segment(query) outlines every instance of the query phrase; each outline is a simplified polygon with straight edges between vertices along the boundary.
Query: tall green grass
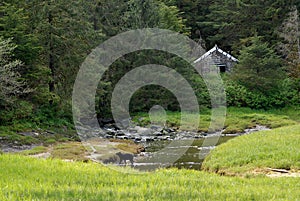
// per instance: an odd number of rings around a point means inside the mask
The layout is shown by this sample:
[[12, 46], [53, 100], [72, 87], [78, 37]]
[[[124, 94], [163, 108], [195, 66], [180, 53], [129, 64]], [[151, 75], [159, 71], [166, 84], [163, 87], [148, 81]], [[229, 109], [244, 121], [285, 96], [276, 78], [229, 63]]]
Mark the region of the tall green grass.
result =
[[18, 155], [0, 155], [0, 200], [4, 201], [25, 200], [91, 200], [159, 200], [256, 200], [297, 200], [300, 196], [300, 178], [281, 178], [273, 179], [264, 177], [252, 178], [245, 178], [223, 177], [214, 174], [190, 170], [167, 169], [147, 174], [126, 174], [118, 172], [98, 164], [77, 162], [71, 163], [65, 162], [58, 160], [40, 160]]
[[202, 167], [206, 170], [230, 174], [250, 172], [258, 168], [278, 168], [291, 169], [296, 171], [300, 171], [300, 124], [292, 126], [279, 128], [272, 130], [262, 131], [248, 135], [241, 136], [233, 139], [219, 146], [211, 152], [209, 156], [205, 160]]

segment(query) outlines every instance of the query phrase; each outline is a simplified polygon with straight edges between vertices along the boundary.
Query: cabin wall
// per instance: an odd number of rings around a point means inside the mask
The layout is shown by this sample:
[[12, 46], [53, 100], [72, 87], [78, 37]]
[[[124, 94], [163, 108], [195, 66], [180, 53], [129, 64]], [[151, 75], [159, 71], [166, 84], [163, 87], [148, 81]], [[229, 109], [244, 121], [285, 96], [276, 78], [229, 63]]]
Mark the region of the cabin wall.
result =
[[222, 66], [225, 66], [225, 72], [229, 72], [231, 71], [233, 66], [234, 66], [235, 62], [234, 62], [229, 59], [224, 55], [218, 52], [213, 52], [211, 55], [211, 57], [214, 63], [214, 65], [218, 66], [220, 71], [221, 71]]

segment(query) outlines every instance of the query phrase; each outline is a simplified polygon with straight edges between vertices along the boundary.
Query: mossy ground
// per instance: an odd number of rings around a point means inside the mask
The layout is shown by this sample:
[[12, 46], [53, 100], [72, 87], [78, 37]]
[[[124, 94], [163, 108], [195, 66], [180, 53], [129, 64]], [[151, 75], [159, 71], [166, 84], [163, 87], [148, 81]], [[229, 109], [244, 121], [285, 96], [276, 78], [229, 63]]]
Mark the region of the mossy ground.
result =
[[[242, 132], [246, 129], [255, 127], [257, 125], [263, 125], [269, 128], [276, 128], [284, 126], [293, 125], [297, 124], [300, 120], [300, 107], [290, 108], [286, 108], [279, 110], [253, 110], [249, 108], [241, 108], [231, 107], [227, 109], [226, 116], [226, 120], [224, 124], [224, 133], [238, 133]], [[210, 110], [204, 110], [200, 112], [200, 120], [198, 123], [197, 121], [183, 122], [186, 128], [194, 128], [198, 126], [198, 132], [207, 132], [210, 124], [211, 119]], [[157, 118], [153, 120], [157, 122], [162, 122], [166, 121], [167, 126], [174, 127], [178, 128], [181, 124], [181, 112], [167, 112], [167, 119], [165, 120], [160, 117], [155, 117]], [[139, 113], [135, 114], [133, 120], [142, 126], [146, 126], [151, 123], [150, 119], [147, 113]], [[195, 118], [190, 119], [197, 119], [195, 114], [189, 114], [191, 115], [195, 115]]]

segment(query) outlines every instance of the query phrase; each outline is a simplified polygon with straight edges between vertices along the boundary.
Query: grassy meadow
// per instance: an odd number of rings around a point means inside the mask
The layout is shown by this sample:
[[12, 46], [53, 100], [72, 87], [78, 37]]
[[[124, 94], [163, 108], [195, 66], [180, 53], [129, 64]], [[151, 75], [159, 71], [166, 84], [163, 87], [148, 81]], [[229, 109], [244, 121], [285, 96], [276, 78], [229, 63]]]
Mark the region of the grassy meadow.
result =
[[0, 200], [6, 201], [17, 200], [101, 200], [201, 200], [297, 200], [300, 196], [300, 178], [268, 178], [263, 176], [252, 178], [229, 177], [221, 176], [215, 174], [191, 170], [164, 169], [153, 173], [143, 174], [124, 174], [96, 163], [66, 162], [56, 159], [51, 159], [41, 160], [19, 155], [4, 154], [0, 156], [0, 189]]

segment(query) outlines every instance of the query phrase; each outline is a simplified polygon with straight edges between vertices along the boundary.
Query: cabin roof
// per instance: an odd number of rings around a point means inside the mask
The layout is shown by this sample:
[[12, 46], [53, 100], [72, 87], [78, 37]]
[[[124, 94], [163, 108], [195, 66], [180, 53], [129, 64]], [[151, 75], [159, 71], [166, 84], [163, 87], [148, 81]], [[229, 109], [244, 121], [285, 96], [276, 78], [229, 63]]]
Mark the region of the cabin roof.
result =
[[218, 52], [222, 54], [228, 58], [229, 59], [235, 62], [238, 62], [238, 59], [234, 57], [228, 53], [227, 53], [219, 48], [216, 44], [215, 46], [200, 57], [196, 60], [193, 62], [196, 63], [206, 58], [214, 52]]

